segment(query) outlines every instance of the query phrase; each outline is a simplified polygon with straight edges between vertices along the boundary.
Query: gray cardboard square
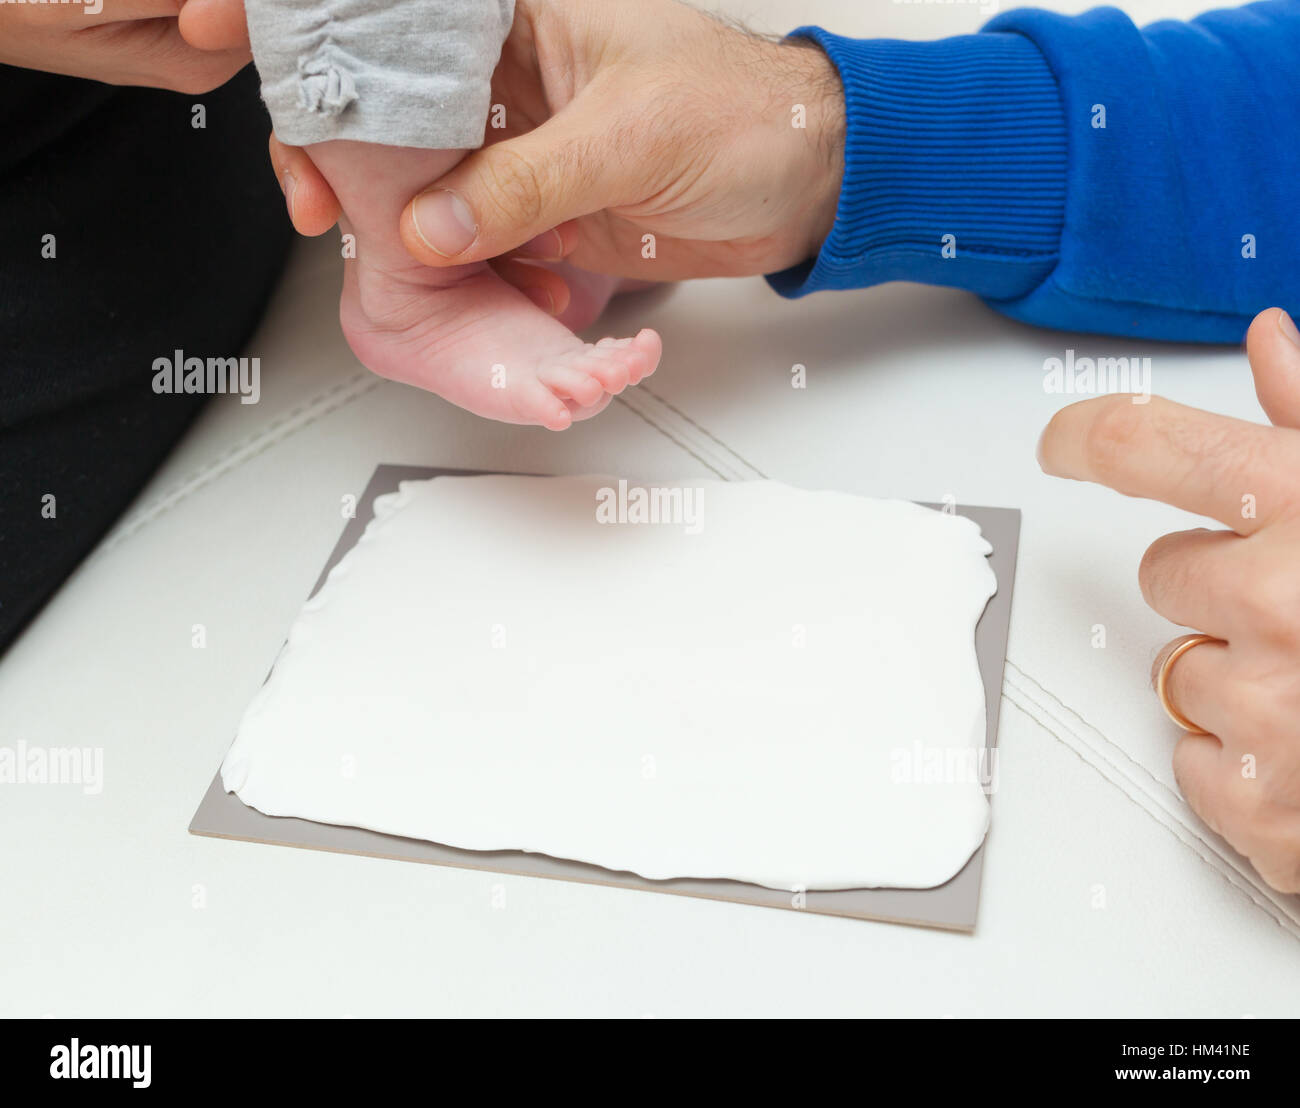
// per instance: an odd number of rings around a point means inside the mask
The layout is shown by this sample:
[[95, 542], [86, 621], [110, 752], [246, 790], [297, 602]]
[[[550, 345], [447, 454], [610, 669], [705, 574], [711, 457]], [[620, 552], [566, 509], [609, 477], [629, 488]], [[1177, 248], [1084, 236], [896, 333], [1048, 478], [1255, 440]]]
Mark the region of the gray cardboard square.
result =
[[[912, 924], [968, 932], [975, 929], [985, 842], [959, 872], [943, 885], [930, 889], [878, 889], [813, 891], [802, 894], [802, 906], [793, 893], [732, 881], [692, 879], [648, 880], [637, 875], [523, 851], [471, 851], [354, 828], [262, 814], [223, 790], [219, 773], [213, 779], [189, 826], [192, 834], [482, 870], [521, 876], [550, 878], [856, 918]], [[987, 749], [995, 749], [1021, 516], [1019, 510], [987, 507], [957, 507], [957, 512], [976, 521], [994, 549], [989, 559], [999, 586], [976, 628], [976, 647], [987, 703]], [[311, 592], [319, 591], [329, 571], [358, 540], [372, 516], [375, 497], [396, 490], [401, 481], [481, 472], [413, 466], [379, 465]]]

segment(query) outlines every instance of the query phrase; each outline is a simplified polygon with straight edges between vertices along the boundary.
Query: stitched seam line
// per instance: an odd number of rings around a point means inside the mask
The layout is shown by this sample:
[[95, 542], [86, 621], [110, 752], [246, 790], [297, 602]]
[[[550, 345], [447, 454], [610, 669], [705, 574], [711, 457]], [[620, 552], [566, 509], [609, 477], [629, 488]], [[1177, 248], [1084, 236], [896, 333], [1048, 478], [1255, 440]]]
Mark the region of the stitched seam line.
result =
[[1204, 862], [1230, 886], [1259, 908], [1275, 923], [1295, 938], [1297, 934], [1294, 924], [1286, 917], [1275, 912], [1272, 905], [1259, 899], [1254, 893], [1253, 887], [1244, 885], [1215, 863], [1215, 859], [1207, 855], [1181, 835], [1176, 827], [1158, 818], [1155, 813], [1113, 778], [1102, 772], [1098, 766], [1085, 756], [1024, 704], [1004, 690], [1003, 698], [1014, 706], [1079, 758], [1081, 762], [1089, 766], [1104, 780], [1108, 782], [1170, 833], [1183, 845]]
[[333, 411], [347, 405], [377, 386], [381, 380], [367, 372], [355, 374], [280, 417], [261, 430], [236, 443], [165, 492], [125, 522], [97, 548], [88, 561], [109, 552], [210, 482]]
[[702, 464], [721, 479], [727, 481], [732, 479], [682, 441], [620, 395], [614, 398], [621, 403], [623, 407], [637, 416], [692, 457]]
[[[1071, 751], [1191, 851], [1233, 888], [1239, 892], [1294, 938], [1300, 939], [1300, 926], [1286, 905], [1273, 900], [1271, 891], [1261, 889], [1254, 876], [1203, 834], [1190, 820], [1186, 803], [1149, 773], [1147, 768], [1135, 762], [1149, 778], [1177, 799], [1177, 808], [1173, 811], [1157, 808], [1125, 787], [1124, 781], [1140, 790], [1144, 786], [1126, 774], [1039, 699], [1009, 676], [1006, 684], [1043, 714], [1038, 715], [1004, 688], [1003, 696]], [[1090, 729], [1107, 745], [1122, 752], [1129, 761], [1134, 760], [1089, 724]], [[1097, 758], [1088, 756], [1088, 751], [1106, 761], [1106, 766], [1099, 764]]]
[[[1008, 664], [1014, 668], [1018, 676], [1028, 681], [1046, 697], [1057, 702], [1060, 706], [1074, 715], [1112, 749], [1118, 753], [1163, 792], [1181, 809], [1187, 809], [1186, 800], [1165, 782], [1156, 777], [1144, 764], [1137, 760], [1123, 747], [1106, 736], [1078, 712], [1066, 705], [1040, 682], [1020, 667], [1008, 659]], [[1042, 698], [1034, 697], [1032, 690], [1024, 690], [1024, 694], [1038, 701]]]
[[[236, 443], [160, 495], [125, 521], [93, 552], [88, 561], [112, 550], [213, 480], [330, 413], [349, 404], [381, 384], [382, 380], [368, 372], [359, 372], [324, 391], [280, 417], [266, 427]], [[624, 407], [724, 480], [729, 478], [661, 425], [621, 397], [615, 397]]]
[[721, 447], [750, 470], [762, 479], [768, 479], [765, 474], [722, 440], [678, 408], [666, 400], [647, 386], [641, 384], [639, 388], [677, 416], [704, 435], [714, 443]]
[[[1152, 797], [1166, 814], [1219, 860], [1217, 869], [1232, 871], [1247, 882], [1297, 926], [1296, 916], [1286, 900], [1261, 883], [1247, 863], [1211, 836], [1195, 822], [1193, 813], [1183, 797], [1153, 775], [1149, 769], [1049, 691], [1017, 665], [1009, 662], [1018, 673], [1042, 691], [1042, 698], [1010, 677], [1007, 681], [1023, 696], [1032, 702], [1060, 728], [1103, 757], [1117, 774], [1125, 777], [1150, 795], [1143, 781], [1136, 781], [1110, 758], [1106, 758], [1106, 750], [1117, 751], [1162, 793], [1170, 799], [1161, 805], [1158, 797]], [[1101, 750], [1059, 713], [1052, 710], [1053, 703], [1079, 720], [1102, 744]], [[1143, 803], [1143, 807], [1159, 819], [1153, 806]]]

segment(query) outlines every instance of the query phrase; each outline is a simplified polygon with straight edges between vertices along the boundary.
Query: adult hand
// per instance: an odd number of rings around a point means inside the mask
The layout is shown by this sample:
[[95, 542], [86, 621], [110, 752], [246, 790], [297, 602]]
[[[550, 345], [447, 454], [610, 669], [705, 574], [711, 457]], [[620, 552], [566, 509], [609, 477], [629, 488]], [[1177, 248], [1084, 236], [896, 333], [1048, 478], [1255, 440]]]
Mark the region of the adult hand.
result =
[[[482, 148], [414, 200], [402, 217], [403, 240], [417, 260], [439, 267], [507, 255], [547, 260], [567, 259], [588, 270], [653, 280], [766, 273], [813, 257], [833, 225], [842, 172], [844, 105], [837, 73], [822, 52], [811, 44], [774, 42], [738, 30], [672, 0], [517, 0], [515, 20], [493, 80], [494, 119]], [[338, 218], [338, 203], [305, 152], [271, 138], [271, 156], [297, 228], [318, 235]], [[221, 47], [245, 41], [238, 0], [189, 0], [204, 5], [184, 28], [191, 43]]]
[[[1173, 753], [1174, 774], [1187, 800], [1203, 819], [1252, 862], [1265, 881], [1281, 892], [1300, 892], [1300, 480], [1300, 335], [1285, 312], [1272, 308], [1255, 318], [1246, 341], [1259, 400], [1274, 426], [1270, 428], [1197, 410], [1157, 398], [1138, 406], [1122, 395], [1091, 399], [1065, 407], [1048, 424], [1040, 444], [1040, 464], [1048, 474], [1101, 483], [1127, 495], [1153, 498], [1219, 521], [1229, 530], [1187, 530], [1159, 538], [1145, 554], [1138, 574], [1146, 602], [1177, 625], [1193, 627], [1221, 641], [1194, 646], [1175, 661], [1168, 672], [1167, 695], [1181, 715], [1210, 734], [1183, 734]], [[1157, 658], [1158, 669], [1178, 639]]]
[[221, 86], [251, 60], [246, 45], [208, 52], [193, 48], [180, 36], [177, 19], [183, 0], [92, 0], [86, 3], [0, 3], [0, 63], [119, 85], [139, 85], [199, 94]]
[[785, 268], [814, 256], [833, 225], [842, 169], [844, 106], [838, 76], [826, 56], [813, 45], [775, 42], [746, 33], [672, 0], [519, 0], [514, 24], [494, 79], [494, 103], [504, 105], [504, 129], [488, 131], [489, 145], [471, 155], [412, 202], [401, 217], [407, 251], [428, 265], [452, 265], [497, 256], [520, 247], [529, 257], [564, 258], [587, 270], [654, 280], [765, 273]]

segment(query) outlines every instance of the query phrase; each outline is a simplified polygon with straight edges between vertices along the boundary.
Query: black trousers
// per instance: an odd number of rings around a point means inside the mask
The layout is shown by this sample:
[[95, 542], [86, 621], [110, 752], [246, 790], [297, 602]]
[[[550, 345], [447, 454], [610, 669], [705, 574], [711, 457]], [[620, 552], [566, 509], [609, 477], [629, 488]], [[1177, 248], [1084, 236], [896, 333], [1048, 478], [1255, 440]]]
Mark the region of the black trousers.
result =
[[196, 415], [205, 397], [154, 393], [152, 362], [181, 348], [187, 357], [235, 357], [258, 322], [287, 255], [291, 231], [265, 152], [269, 125], [251, 66], [222, 88], [202, 97], [103, 84], [0, 66], [0, 653], [7, 647], [122, 511]]

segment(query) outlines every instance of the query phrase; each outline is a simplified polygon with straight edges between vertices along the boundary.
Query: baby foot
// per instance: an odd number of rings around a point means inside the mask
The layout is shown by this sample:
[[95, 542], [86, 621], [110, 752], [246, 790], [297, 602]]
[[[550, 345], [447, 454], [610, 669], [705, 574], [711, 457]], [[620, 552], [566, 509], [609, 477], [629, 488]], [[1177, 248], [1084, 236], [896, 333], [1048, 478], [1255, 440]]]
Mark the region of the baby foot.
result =
[[558, 431], [605, 408], [610, 398], [654, 372], [663, 349], [657, 333], [646, 328], [633, 337], [585, 342], [482, 264], [439, 271], [422, 267], [389, 269], [366, 264], [364, 244], [359, 243], [358, 259], [347, 267], [340, 311], [343, 332], [355, 354], [371, 371], [433, 392], [481, 416], [511, 423], [540, 425]]
[[[442, 176], [463, 157], [464, 151], [434, 151], [374, 145], [339, 140], [313, 145], [307, 151], [337, 195], [345, 215], [339, 226], [353, 249], [346, 262], [340, 317], [345, 337], [361, 362], [377, 374], [431, 391], [479, 415], [511, 423], [540, 425], [559, 431], [604, 409], [612, 396], [655, 371], [662, 349], [658, 334], [646, 329], [634, 337], [586, 343], [483, 263], [436, 269], [419, 264], [403, 249], [397, 230], [403, 206], [421, 186]], [[584, 285], [583, 311], [600, 311], [613, 289], [603, 278]]]

